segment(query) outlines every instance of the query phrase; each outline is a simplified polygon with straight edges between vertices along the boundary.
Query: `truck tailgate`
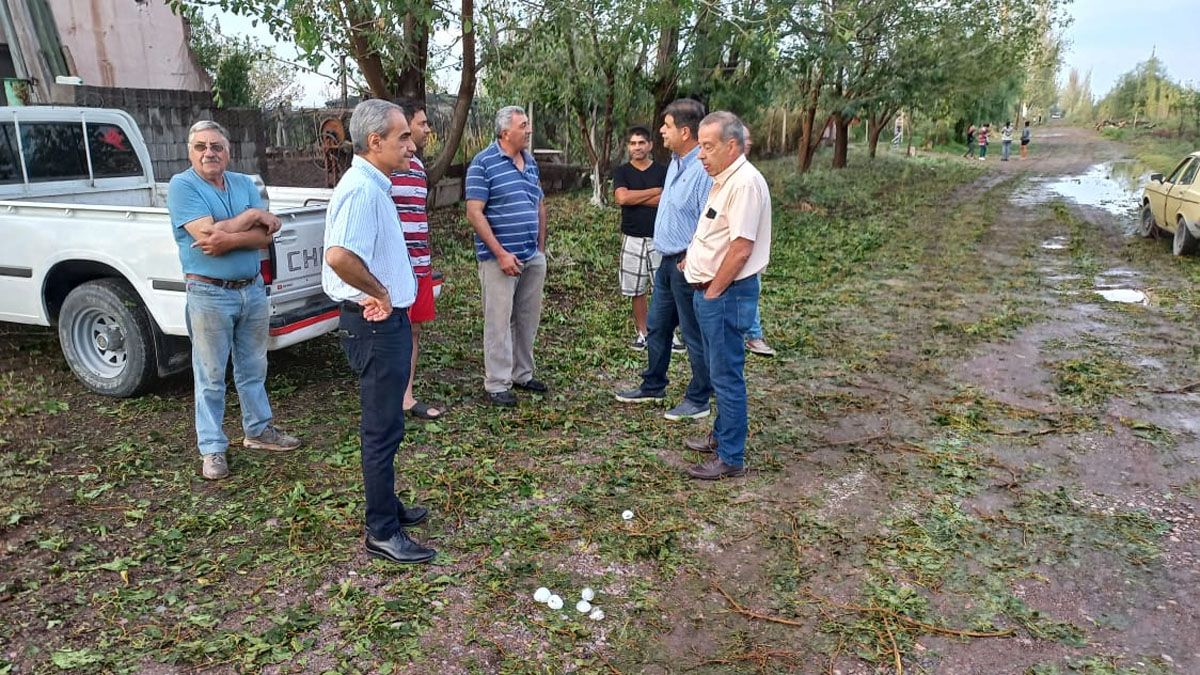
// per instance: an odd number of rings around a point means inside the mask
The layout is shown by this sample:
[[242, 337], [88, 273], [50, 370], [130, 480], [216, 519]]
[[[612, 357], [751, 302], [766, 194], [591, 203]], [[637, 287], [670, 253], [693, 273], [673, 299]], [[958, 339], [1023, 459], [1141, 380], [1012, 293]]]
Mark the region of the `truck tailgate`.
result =
[[337, 328], [338, 306], [324, 294], [321, 284], [321, 271], [323, 260], [323, 235], [326, 210], [324, 206], [276, 211], [283, 227], [277, 232], [264, 264], [264, 278], [271, 278], [267, 286], [271, 304], [270, 335], [273, 349], [282, 347]]

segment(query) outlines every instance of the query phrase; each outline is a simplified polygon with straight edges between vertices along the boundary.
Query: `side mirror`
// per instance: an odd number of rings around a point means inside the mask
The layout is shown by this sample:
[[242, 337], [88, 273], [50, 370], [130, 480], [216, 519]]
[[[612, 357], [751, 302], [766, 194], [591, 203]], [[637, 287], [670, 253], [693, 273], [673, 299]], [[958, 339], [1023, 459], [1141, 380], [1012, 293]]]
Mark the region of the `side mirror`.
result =
[[1155, 181], [1159, 183], [1163, 183], [1164, 178], [1163, 174], [1159, 173], [1152, 173], [1149, 177], [1151, 181]]

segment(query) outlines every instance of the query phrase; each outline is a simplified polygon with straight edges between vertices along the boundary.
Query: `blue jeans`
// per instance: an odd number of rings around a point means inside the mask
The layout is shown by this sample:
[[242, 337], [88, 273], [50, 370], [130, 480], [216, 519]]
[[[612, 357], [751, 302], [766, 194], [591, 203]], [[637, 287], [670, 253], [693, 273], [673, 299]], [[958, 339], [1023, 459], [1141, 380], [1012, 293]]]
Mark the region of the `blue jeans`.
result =
[[240, 289], [229, 289], [189, 279], [186, 283], [186, 323], [192, 346], [192, 366], [194, 378], [195, 420], [199, 450], [202, 455], [225, 452], [229, 441], [223, 430], [227, 366], [232, 356], [234, 379], [242, 413], [242, 424], [245, 436], [256, 437], [262, 433], [273, 417], [265, 388], [269, 331], [269, 306], [263, 283], [259, 281]]
[[694, 290], [677, 266], [682, 253], [662, 257], [662, 261], [655, 273], [654, 288], [647, 319], [647, 342], [648, 364], [642, 375], [642, 391], [654, 393], [664, 392], [669, 382], [667, 375], [672, 354], [671, 346], [676, 326], [680, 327], [691, 369], [691, 379], [685, 392], [686, 400], [700, 406], [707, 406], [713, 392], [702, 339], [693, 304]]
[[1002, 141], [1002, 161], [1008, 161], [1011, 154], [1011, 149], [1012, 141]]
[[409, 378], [412, 347], [411, 326], [406, 311], [397, 307], [386, 321], [367, 322], [360, 312], [343, 308], [340, 315], [340, 340], [350, 366], [359, 379], [361, 413], [360, 428], [361, 459], [366, 505], [365, 519], [367, 531], [376, 539], [388, 539], [400, 529], [399, 514], [404, 507], [395, 493], [394, 457], [405, 434], [403, 402]]
[[759, 294], [759, 277], [755, 275], [735, 282], [719, 297], [709, 300], [703, 292], [696, 292], [694, 297], [695, 313], [703, 338], [708, 366], [716, 396], [718, 413], [713, 425], [713, 435], [720, 459], [726, 464], [736, 467], [743, 466], [748, 425], [747, 398], [744, 374], [745, 351], [744, 338], [756, 311]]
[[760, 339], [764, 339], [764, 334], [761, 322], [761, 311], [756, 303], [753, 319], [750, 327], [746, 332], [745, 336], [747, 340]]

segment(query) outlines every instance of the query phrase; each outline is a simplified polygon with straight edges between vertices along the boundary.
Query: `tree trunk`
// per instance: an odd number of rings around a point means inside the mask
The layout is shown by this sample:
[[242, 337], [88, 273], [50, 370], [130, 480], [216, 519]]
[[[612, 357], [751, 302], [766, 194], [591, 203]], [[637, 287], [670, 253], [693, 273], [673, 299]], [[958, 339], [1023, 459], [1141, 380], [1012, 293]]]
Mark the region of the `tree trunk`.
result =
[[380, 55], [371, 46], [367, 26], [371, 26], [371, 19], [362, 16], [358, 7], [346, 0], [342, 0], [333, 4], [333, 9], [339, 20], [346, 24], [350, 38], [350, 52], [374, 97], [388, 99], [392, 97], [392, 88], [384, 69]]
[[868, 131], [868, 145], [869, 157], [873, 160], [877, 155], [877, 147], [880, 136], [885, 125], [880, 123], [876, 120], [872, 120], [871, 127]]
[[462, 50], [462, 68], [459, 87], [449, 131], [442, 150], [432, 164], [427, 167], [428, 184], [436, 186], [452, 163], [462, 139], [465, 126], [473, 100], [476, 86], [476, 55], [475, 51], [476, 39], [474, 13], [473, 15], [474, 0], [461, 0]]
[[[677, 97], [677, 60], [679, 36], [679, 27], [677, 23], [663, 29], [658, 41], [654, 71], [654, 78], [651, 88], [654, 98], [653, 117], [651, 121], [653, 134], [662, 125], [662, 110]], [[660, 143], [654, 143], [654, 157], [661, 162], [669, 161], [670, 151]]]
[[848, 158], [848, 128], [852, 118], [842, 113], [837, 113], [832, 116], [835, 134], [834, 143], [834, 149], [832, 161], [832, 168], [839, 169], [847, 167]]
[[[403, 35], [406, 44], [404, 66], [397, 75], [395, 93], [398, 97], [424, 102], [426, 98], [426, 73], [428, 62], [429, 27], [414, 11], [410, 11], [405, 15]], [[423, 1], [417, 11], [428, 12], [431, 8], [431, 3]]]

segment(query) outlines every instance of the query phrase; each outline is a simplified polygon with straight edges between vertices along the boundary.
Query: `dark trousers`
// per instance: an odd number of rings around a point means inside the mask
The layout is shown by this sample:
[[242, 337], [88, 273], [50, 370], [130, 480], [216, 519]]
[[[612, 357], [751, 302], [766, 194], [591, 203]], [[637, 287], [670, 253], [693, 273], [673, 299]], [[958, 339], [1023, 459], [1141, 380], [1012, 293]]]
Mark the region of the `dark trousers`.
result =
[[409, 376], [412, 347], [411, 327], [406, 310], [397, 307], [386, 321], [368, 323], [361, 313], [343, 308], [340, 318], [341, 343], [351, 368], [359, 378], [361, 410], [360, 434], [362, 469], [366, 501], [366, 527], [369, 534], [376, 539], [388, 539], [400, 529], [399, 518], [403, 505], [395, 493], [394, 457], [405, 433], [403, 404]]
[[647, 345], [648, 363], [643, 375], [642, 390], [648, 392], [664, 392], [668, 384], [667, 376], [672, 354], [671, 349], [675, 327], [680, 327], [691, 369], [691, 378], [684, 397], [696, 405], [707, 405], [713, 393], [701, 335], [693, 304], [694, 290], [677, 266], [683, 254], [664, 255], [655, 274], [653, 292], [648, 313]]

